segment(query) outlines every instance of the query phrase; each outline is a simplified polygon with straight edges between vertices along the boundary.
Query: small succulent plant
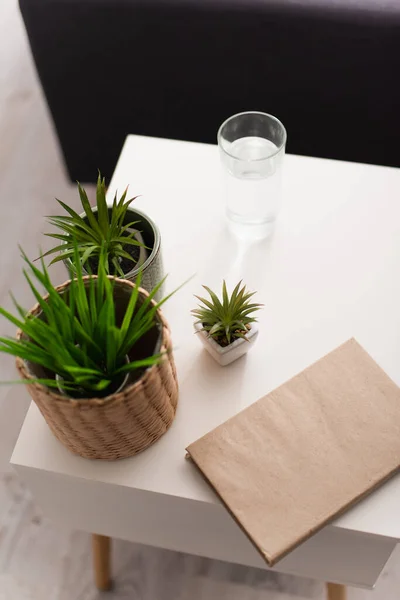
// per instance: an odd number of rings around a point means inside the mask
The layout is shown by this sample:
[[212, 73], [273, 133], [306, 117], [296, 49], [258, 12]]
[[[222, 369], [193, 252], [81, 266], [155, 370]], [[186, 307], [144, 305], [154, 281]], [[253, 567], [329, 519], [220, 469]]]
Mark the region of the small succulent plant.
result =
[[[74, 245], [77, 244], [81, 265], [91, 272], [96, 272], [100, 254], [105, 251], [107, 258], [106, 265], [107, 273], [124, 277], [126, 272], [135, 266], [134, 253], [129, 251], [133, 247], [144, 247], [143, 243], [135, 238], [137, 231], [132, 229], [137, 221], [127, 222], [127, 210], [135, 198], [126, 200], [127, 188], [118, 201], [116, 194], [111, 207], [107, 207], [105, 179], [99, 173], [96, 192], [97, 210], [93, 210], [90, 205], [84, 188], [78, 183], [78, 189], [85, 216], [81, 216], [61, 200], [56, 200], [68, 214], [68, 216], [49, 216], [47, 221], [62, 233], [47, 233], [46, 235], [62, 242], [46, 252], [43, 256], [59, 253], [50, 264], [67, 259], [72, 259], [74, 255]], [[121, 267], [126, 261], [133, 266], [125, 270]]]
[[201, 331], [204, 331], [220, 345], [224, 347], [230, 344], [239, 338], [247, 339], [246, 336], [251, 327], [251, 323], [256, 322], [252, 314], [261, 308], [263, 304], [251, 303], [250, 298], [257, 292], [247, 292], [245, 284], [242, 287], [242, 280], [238, 283], [229, 298], [225, 279], [222, 286], [222, 300], [207, 286], [203, 286], [210, 296], [210, 300], [204, 298], [199, 296], [195, 296], [202, 304], [190, 312], [197, 318], [196, 324], [200, 324], [202, 327]]

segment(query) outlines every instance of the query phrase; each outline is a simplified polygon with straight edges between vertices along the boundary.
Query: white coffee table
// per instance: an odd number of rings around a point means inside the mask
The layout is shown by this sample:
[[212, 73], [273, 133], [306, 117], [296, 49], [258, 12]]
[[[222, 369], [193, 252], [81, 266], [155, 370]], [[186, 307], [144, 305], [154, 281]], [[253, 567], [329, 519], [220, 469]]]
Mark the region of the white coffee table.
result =
[[[148, 212], [161, 228], [165, 269], [169, 272], [168, 289], [173, 288], [195, 272], [195, 278], [171, 300], [164, 310], [172, 328], [180, 387], [179, 411], [171, 429], [158, 443], [138, 456], [115, 463], [88, 461], [72, 455], [53, 437], [35, 405], [31, 404], [11, 460], [48, 516], [72, 528], [93, 532], [98, 585], [108, 584], [107, 561], [109, 536], [265, 569], [266, 565], [189, 461], [185, 460], [185, 446], [262, 396], [353, 335], [396, 382], [400, 384], [400, 170], [287, 155], [285, 167], [284, 206], [273, 239], [252, 245], [237, 242], [226, 230], [217, 146], [128, 136], [110, 186], [109, 197], [129, 183], [131, 195], [142, 194], [135, 204]], [[400, 475], [283, 559], [275, 570], [347, 585], [372, 587], [400, 538]], [[226, 368], [218, 367], [194, 337], [190, 312], [202, 282], [218, 289], [224, 276], [230, 287], [242, 277], [250, 289], [256, 289], [265, 308], [260, 314], [260, 336], [249, 355]], [[344, 587], [329, 586], [330, 599], [344, 598]], [[26, 393], [19, 386], [10, 395]]]

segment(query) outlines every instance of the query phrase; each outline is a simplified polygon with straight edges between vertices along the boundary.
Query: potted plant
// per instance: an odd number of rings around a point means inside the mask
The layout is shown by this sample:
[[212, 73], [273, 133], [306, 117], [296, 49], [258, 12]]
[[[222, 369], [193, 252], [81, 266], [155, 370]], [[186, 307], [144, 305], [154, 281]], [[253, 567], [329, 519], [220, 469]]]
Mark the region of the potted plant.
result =
[[190, 312], [197, 318], [194, 324], [196, 332], [204, 346], [215, 360], [224, 367], [246, 353], [254, 343], [258, 334], [258, 329], [256, 325], [256, 319], [251, 315], [263, 306], [257, 303], [251, 303], [250, 299], [256, 292], [246, 292], [245, 284], [241, 287], [241, 281], [237, 284], [230, 297], [228, 294], [225, 279], [222, 286], [222, 300], [207, 286], [203, 286], [210, 296], [210, 300], [198, 296], [194, 296], [202, 303]]
[[[133, 455], [156, 441], [170, 426], [174, 418], [178, 400], [178, 388], [169, 328], [160, 310], [161, 306], [171, 295], [157, 303], [154, 299], [162, 281], [149, 294], [140, 287], [141, 273], [135, 283], [107, 275], [107, 255], [104, 249], [99, 256], [98, 275], [84, 276], [77, 245], [73, 257], [77, 277], [57, 287], [53, 287], [43, 259], [40, 270], [23, 254], [31, 273], [23, 272], [38, 303], [27, 314], [14, 299], [18, 317], [0, 307], [0, 314], [18, 327], [16, 339], [0, 337], [0, 351], [16, 356], [17, 368], [32, 397], [55, 436], [72, 452], [86, 458], [115, 459]], [[36, 285], [41, 284], [47, 293], [43, 298]]]
[[[49, 223], [57, 228], [58, 232], [45, 234], [49, 237], [56, 239], [58, 243], [43, 255], [59, 254], [51, 262], [64, 261], [69, 271], [73, 273], [74, 244], [77, 244], [79, 257], [85, 274], [97, 272], [99, 257], [102, 247], [107, 254], [106, 269], [108, 274], [134, 281], [139, 271], [142, 270], [142, 286], [149, 292], [163, 277], [160, 233], [153, 221], [141, 211], [130, 207], [135, 198], [127, 199], [127, 188], [118, 201], [116, 193], [111, 207], [107, 205], [105, 180], [99, 173], [96, 192], [96, 206], [91, 208], [85, 189], [78, 183], [78, 189], [83, 210], [80, 215], [61, 200], [56, 200], [68, 215], [60, 216], [55, 215], [48, 217]], [[160, 289], [157, 298], [161, 296]]]

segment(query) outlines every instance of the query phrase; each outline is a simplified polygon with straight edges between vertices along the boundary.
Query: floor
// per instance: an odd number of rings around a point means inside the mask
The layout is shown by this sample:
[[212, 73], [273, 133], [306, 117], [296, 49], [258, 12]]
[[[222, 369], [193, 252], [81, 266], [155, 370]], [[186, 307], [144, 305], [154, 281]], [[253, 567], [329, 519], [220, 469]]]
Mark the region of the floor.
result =
[[[282, 575], [272, 574], [122, 542], [115, 542], [113, 552], [116, 586], [112, 592], [100, 595], [93, 587], [91, 575], [90, 536], [84, 533], [67, 531], [43, 517], [29, 492], [7, 466], [7, 460], [26, 409], [24, 404], [9, 406], [4, 401], [7, 385], [0, 387], [0, 423], [2, 427], [0, 439], [0, 600], [99, 600], [105, 598], [116, 600], [293, 600], [325, 598], [322, 583]], [[31, 257], [37, 255], [45, 225], [43, 216], [56, 210], [55, 195], [77, 208], [78, 200], [74, 186], [67, 181], [56, 139], [34, 70], [16, 0], [0, 0], [0, 201], [1, 205], [0, 236], [0, 305], [9, 305], [8, 290], [12, 289], [17, 298], [25, 297], [28, 306], [27, 291], [21, 273], [22, 264], [18, 248], [18, 242]], [[374, 592], [350, 589], [349, 600], [396, 600], [400, 592], [400, 548], [391, 558]], [[0, 357], [0, 381], [13, 379], [13, 362]], [[61, 282], [65, 274], [61, 265], [52, 275]], [[1, 334], [12, 331], [1, 322]]]

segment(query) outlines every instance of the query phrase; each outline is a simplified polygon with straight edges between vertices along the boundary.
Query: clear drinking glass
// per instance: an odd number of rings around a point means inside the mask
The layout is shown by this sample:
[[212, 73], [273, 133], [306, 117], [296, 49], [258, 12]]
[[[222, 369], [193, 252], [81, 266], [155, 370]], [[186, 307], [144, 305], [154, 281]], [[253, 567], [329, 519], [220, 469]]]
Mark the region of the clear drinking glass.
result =
[[224, 170], [226, 189], [226, 210], [231, 229], [242, 237], [250, 237], [254, 239], [260, 239], [267, 236], [272, 230], [281, 205], [281, 184], [282, 166], [287, 135], [283, 124], [274, 116], [260, 112], [243, 112], [228, 118], [220, 127], [217, 138]]

